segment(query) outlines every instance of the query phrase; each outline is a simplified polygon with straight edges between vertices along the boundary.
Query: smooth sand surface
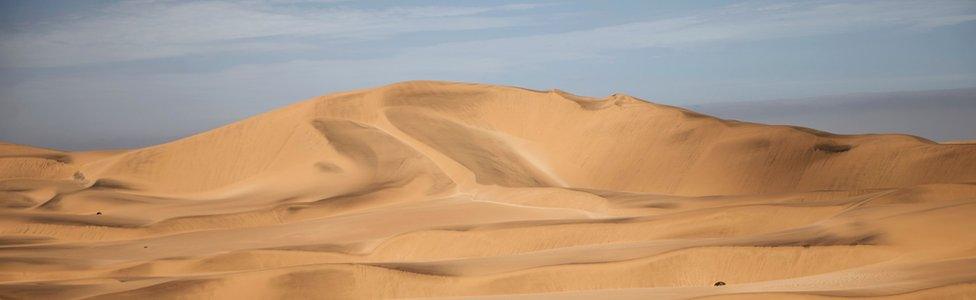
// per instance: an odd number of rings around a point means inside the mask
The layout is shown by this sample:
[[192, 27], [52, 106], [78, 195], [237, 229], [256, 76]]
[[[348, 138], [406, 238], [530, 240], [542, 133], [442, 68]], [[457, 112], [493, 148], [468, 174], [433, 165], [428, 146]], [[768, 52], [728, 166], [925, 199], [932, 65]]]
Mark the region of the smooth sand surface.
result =
[[73, 153], [0, 143], [0, 298], [46, 299], [111, 298], [337, 299], [342, 298], [518, 298], [623, 299], [893, 297], [934, 299], [976, 297], [976, 144], [942, 144], [907, 135], [837, 135], [804, 128], [728, 121], [623, 95], [594, 99], [560, 92], [474, 84], [417, 81], [318, 97], [187, 138], [142, 149]]

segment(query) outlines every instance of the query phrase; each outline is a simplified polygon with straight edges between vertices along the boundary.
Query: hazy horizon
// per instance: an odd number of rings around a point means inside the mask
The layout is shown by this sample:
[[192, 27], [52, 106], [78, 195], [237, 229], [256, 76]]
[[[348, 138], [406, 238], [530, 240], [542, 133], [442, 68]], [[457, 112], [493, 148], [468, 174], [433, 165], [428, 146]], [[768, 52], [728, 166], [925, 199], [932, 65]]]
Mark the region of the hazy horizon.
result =
[[831, 95], [808, 98], [739, 102], [733, 102], [692, 105], [686, 107], [696, 111], [722, 118], [769, 124], [790, 125], [807, 127], [838, 134], [909, 134], [936, 141], [959, 141], [976, 139], [976, 100], [976, 88], [956, 89]]
[[[936, 141], [955, 141], [976, 139], [976, 118], [972, 118], [976, 113], [976, 88], [841, 94], [813, 97], [695, 104], [679, 106], [724, 119], [779, 125], [790, 125], [807, 127], [839, 134], [865, 134], [870, 133], [914, 135]], [[171, 130], [162, 130], [169, 135], [133, 135], [109, 136], [101, 135], [97, 132], [75, 132], [70, 129], [57, 135], [22, 134], [16, 126], [0, 128], [0, 141], [63, 150], [83, 151], [88, 150], [137, 148], [164, 143], [207, 131], [263, 113], [259, 112], [208, 127], [202, 127], [179, 132]]]

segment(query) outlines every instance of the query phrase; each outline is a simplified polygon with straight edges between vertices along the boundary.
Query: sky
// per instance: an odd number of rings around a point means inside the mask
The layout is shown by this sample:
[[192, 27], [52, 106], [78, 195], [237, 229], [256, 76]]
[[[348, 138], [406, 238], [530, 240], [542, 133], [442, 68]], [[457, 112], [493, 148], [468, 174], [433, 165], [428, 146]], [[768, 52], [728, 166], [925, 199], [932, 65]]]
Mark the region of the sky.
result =
[[318, 1], [287, 0], [245, 1], [0, 1], [0, 137], [3, 141], [72, 150], [147, 146], [199, 132], [313, 96], [410, 80], [425, 79], [505, 84], [543, 90], [557, 88], [581, 95], [600, 97], [619, 92], [660, 103], [687, 106], [860, 93], [976, 88], [976, 0], [872, 1]]
[[874, 133], [909, 134], [936, 141], [967, 141], [976, 142], [976, 88], [951, 89], [844, 94], [794, 99], [755, 101], [716, 102], [690, 105], [686, 107], [699, 112], [723, 118], [770, 124], [802, 126], [839, 134], [865, 134]]

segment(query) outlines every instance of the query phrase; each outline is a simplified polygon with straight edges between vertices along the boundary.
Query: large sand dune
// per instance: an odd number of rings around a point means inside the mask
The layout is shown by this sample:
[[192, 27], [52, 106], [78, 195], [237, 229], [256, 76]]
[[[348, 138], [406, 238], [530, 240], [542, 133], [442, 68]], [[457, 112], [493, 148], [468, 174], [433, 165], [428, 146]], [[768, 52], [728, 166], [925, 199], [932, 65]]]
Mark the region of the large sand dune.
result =
[[542, 92], [509, 87], [439, 82], [409, 82], [315, 98], [177, 141], [142, 149], [72, 153], [0, 143], [0, 298], [223, 298], [238, 299], [468, 297], [489, 298], [676, 298], [721, 297], [747, 299], [762, 294], [774, 298], [858, 296], [921, 298], [976, 297], [976, 144], [940, 144], [908, 135], [836, 135], [804, 128], [727, 121], [622, 95], [597, 100], [556, 91]]

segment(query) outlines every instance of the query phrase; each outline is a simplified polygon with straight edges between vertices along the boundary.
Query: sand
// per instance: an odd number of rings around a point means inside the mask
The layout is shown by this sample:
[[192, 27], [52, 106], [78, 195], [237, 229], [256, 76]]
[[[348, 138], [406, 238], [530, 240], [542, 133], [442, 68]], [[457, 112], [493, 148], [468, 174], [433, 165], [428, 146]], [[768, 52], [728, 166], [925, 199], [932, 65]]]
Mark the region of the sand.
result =
[[907, 135], [837, 135], [805, 128], [756, 124], [720, 119], [619, 94], [599, 100], [560, 92], [475, 84], [417, 81], [318, 97], [170, 143], [140, 149], [86, 152], [69, 152], [0, 143], [0, 298], [46, 299], [109, 298], [339, 299], [344, 298], [610, 298], [713, 299], [872, 297], [931, 298], [976, 297], [976, 143], [942, 144]]

